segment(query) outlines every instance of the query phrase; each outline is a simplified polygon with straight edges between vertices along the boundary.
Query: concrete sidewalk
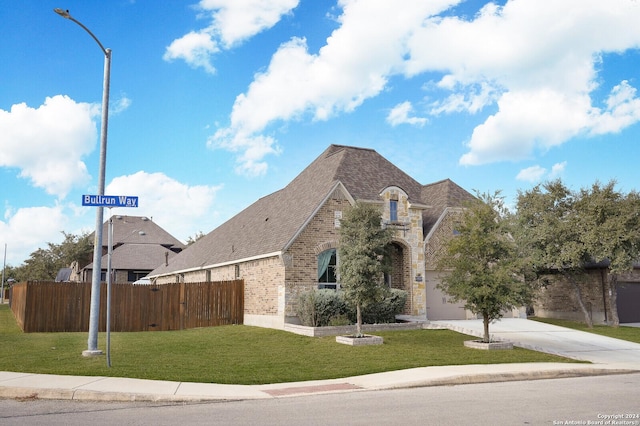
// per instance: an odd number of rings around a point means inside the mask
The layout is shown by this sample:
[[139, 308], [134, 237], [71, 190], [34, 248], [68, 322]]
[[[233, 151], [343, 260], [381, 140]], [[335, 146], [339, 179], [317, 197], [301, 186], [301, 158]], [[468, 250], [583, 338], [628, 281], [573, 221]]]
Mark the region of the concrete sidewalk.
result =
[[[544, 379], [583, 376], [621, 374], [640, 372], [640, 345], [527, 320], [504, 319], [490, 326], [491, 334], [498, 339], [508, 339], [518, 346], [590, 361], [596, 364], [539, 363], [447, 366], [439, 367], [426, 367], [329, 380], [259, 385], [232, 385], [149, 380], [125, 378], [49, 375], [7, 372], [0, 372], [0, 398], [31, 398], [106, 401], [174, 401], [237, 400], [277, 398], [315, 394], [478, 383]], [[450, 328], [473, 336], [482, 332], [482, 321], [466, 321], [436, 321], [431, 323], [430, 327]]]
[[525, 363], [521, 364], [503, 364], [426, 367], [338, 379], [302, 382], [260, 385], [233, 385], [163, 381], [124, 378], [50, 375], [6, 372], [0, 372], [0, 398], [31, 399], [57, 399], [103, 401], [128, 401], [173, 402], [188, 401], [260, 399], [288, 397], [315, 394], [447, 385], [544, 379], [615, 374], [626, 374], [640, 371], [640, 366], [633, 368], [627, 365], [604, 365], [549, 363]]

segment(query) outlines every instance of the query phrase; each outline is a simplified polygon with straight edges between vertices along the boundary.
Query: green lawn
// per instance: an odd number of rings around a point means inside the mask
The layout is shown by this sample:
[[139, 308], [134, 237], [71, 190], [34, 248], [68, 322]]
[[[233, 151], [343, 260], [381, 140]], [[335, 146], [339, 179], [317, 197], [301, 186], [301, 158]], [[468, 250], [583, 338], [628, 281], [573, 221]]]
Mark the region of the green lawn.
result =
[[596, 325], [591, 329], [588, 328], [585, 323], [573, 321], [556, 319], [540, 318], [534, 317], [533, 320], [559, 326], [592, 333], [633, 342], [640, 343], [640, 327], [635, 327], [621, 326], [617, 328], [605, 325]]
[[[465, 348], [462, 342], [472, 337], [446, 330], [421, 330], [380, 332], [376, 334], [384, 337], [384, 345], [356, 347], [335, 343], [335, 337], [315, 338], [301, 336], [282, 331], [245, 326], [229, 326], [165, 332], [111, 333], [111, 368], [106, 367], [106, 356], [84, 358], [81, 354], [87, 347], [87, 333], [21, 333], [7, 305], [0, 306], [0, 370], [5, 371], [71, 375], [87, 375], [141, 378], [146, 379], [231, 384], [259, 384], [336, 378], [417, 367], [447, 365], [534, 362], [575, 362], [561, 357], [516, 348], [511, 351], [487, 351]], [[99, 334], [99, 348], [105, 351], [105, 333]]]

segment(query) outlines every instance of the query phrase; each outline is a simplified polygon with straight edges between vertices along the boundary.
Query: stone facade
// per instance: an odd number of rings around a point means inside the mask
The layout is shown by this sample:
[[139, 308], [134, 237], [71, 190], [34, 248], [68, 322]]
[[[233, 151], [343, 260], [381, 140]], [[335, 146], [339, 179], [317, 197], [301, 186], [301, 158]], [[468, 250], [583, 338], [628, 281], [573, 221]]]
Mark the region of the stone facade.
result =
[[[402, 271], [402, 277], [397, 286], [393, 283], [400, 278], [397, 274], [396, 279], [392, 279], [392, 287], [400, 288], [409, 292], [405, 314], [417, 316], [426, 314], [425, 301], [425, 262], [422, 214], [426, 206], [420, 205], [412, 205], [409, 201], [408, 195], [400, 188], [391, 185], [380, 194], [383, 202], [382, 220], [385, 225], [395, 229], [394, 241], [397, 249], [394, 272], [399, 275], [397, 269]], [[397, 203], [397, 217], [395, 221], [391, 218], [390, 206], [393, 200]]]
[[[398, 187], [389, 187], [382, 192], [379, 203], [381, 207], [383, 225], [395, 228], [394, 243], [394, 267], [391, 276], [391, 287], [407, 290], [409, 296], [404, 314], [413, 315], [425, 315], [425, 273], [422, 224], [422, 214], [423, 206], [414, 207], [409, 203], [407, 195]], [[297, 237], [282, 257], [286, 260], [284, 298], [284, 308], [285, 322], [297, 323], [297, 302], [300, 294], [317, 288], [318, 255], [325, 250], [339, 247], [339, 222], [343, 212], [352, 207], [349, 197], [338, 187], [331, 196]], [[389, 200], [397, 200], [397, 221], [390, 221]]]

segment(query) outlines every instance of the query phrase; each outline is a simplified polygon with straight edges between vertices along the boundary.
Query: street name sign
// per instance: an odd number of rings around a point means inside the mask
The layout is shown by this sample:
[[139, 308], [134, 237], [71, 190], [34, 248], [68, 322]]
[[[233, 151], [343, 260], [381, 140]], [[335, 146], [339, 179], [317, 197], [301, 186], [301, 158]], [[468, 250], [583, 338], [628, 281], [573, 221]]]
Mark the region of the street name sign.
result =
[[119, 196], [97, 195], [82, 195], [82, 205], [85, 206], [108, 207], [110, 208], [119, 207], [131, 207], [138, 208], [138, 196]]

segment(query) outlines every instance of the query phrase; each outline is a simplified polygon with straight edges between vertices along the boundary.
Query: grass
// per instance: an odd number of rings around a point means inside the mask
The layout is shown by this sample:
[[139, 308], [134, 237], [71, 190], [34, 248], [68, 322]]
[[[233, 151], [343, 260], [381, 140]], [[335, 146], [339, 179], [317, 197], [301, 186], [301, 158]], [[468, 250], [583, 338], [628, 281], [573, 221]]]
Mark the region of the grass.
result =
[[[163, 332], [111, 333], [111, 368], [107, 368], [105, 356], [84, 358], [81, 354], [87, 347], [88, 333], [23, 333], [18, 327], [8, 306], [0, 306], [0, 370], [5, 371], [73, 375], [125, 377], [161, 380], [230, 384], [258, 384], [327, 379], [427, 366], [529, 362], [575, 362], [568, 359], [518, 348], [508, 351], [483, 351], [464, 347], [463, 343], [469, 336], [446, 330], [422, 330], [378, 332], [384, 339], [384, 345], [354, 347], [336, 343], [334, 337], [314, 338], [297, 335], [282, 331], [248, 326], [230, 326]], [[99, 333], [99, 346], [104, 352], [105, 334]]]
[[627, 326], [613, 327], [605, 325], [595, 325], [590, 330], [585, 323], [575, 321], [556, 319], [540, 318], [534, 317], [533, 320], [550, 324], [601, 335], [633, 342], [640, 343], [640, 327], [629, 327]]

